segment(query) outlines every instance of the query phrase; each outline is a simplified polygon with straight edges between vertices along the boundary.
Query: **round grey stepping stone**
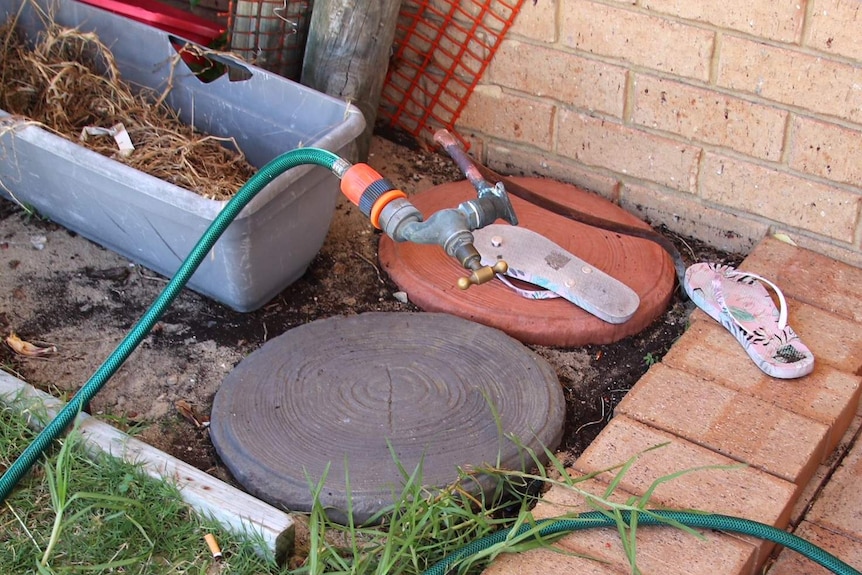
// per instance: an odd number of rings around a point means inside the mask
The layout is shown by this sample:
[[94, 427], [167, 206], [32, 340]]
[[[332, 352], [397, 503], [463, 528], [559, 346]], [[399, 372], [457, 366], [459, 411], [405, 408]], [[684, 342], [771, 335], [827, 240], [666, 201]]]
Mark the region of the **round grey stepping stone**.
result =
[[[498, 465], [510, 469], [530, 468], [532, 461], [524, 446], [541, 455], [545, 447], [553, 450], [562, 439], [565, 405], [563, 393], [553, 369], [529, 349], [501, 331], [444, 313], [368, 313], [355, 316], [328, 318], [297, 327], [270, 341], [248, 356], [226, 377], [214, 400], [211, 418], [211, 437], [219, 455], [239, 483], [252, 494], [273, 505], [293, 511], [310, 511], [312, 486], [327, 477], [319, 498], [333, 520], [345, 521], [350, 497], [355, 521], [364, 522], [393, 503], [392, 493], [400, 493], [405, 481], [396, 461], [410, 474], [421, 464], [422, 484], [431, 487], [446, 487], [458, 479], [458, 469]], [[346, 486], [345, 475], [349, 474], [350, 494]]]

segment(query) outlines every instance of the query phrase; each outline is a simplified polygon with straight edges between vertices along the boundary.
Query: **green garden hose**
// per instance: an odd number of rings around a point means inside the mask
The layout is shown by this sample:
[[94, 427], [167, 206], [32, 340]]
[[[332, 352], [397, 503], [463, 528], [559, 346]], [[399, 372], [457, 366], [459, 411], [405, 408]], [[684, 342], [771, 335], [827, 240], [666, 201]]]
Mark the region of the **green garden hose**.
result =
[[[824, 550], [795, 535], [768, 525], [746, 519], [717, 514], [666, 510], [647, 510], [637, 514], [637, 525], [642, 526], [671, 525], [675, 522], [687, 527], [709, 529], [748, 535], [774, 542], [799, 553], [838, 575], [862, 575], [855, 569]], [[517, 530], [505, 529], [477, 540], [463, 547], [425, 571], [423, 575], [445, 575], [457, 572], [458, 563], [510, 538], [526, 534], [535, 529], [535, 537], [545, 537], [598, 527], [617, 527], [617, 520], [598, 511], [582, 513], [575, 518], [550, 519], [539, 522], [536, 526], [523, 524]], [[631, 524], [632, 513], [624, 510], [621, 517], [626, 524]]]
[[144, 339], [181, 291], [221, 235], [249, 202], [273, 179], [290, 169], [303, 165], [318, 165], [331, 170], [341, 158], [332, 152], [315, 148], [300, 148], [285, 153], [272, 160], [251, 177], [248, 181], [224, 207], [207, 229], [160, 295], [99, 368], [3, 474], [0, 478], [0, 503], [6, 500], [13, 489], [53, 441], [59, 437], [82, 409], [102, 388]]

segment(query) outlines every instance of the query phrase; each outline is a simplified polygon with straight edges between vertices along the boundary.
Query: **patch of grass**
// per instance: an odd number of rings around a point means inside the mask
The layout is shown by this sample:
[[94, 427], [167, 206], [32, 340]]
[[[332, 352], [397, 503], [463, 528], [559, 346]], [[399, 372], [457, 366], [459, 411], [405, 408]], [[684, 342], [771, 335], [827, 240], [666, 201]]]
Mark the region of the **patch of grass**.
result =
[[[422, 485], [421, 465], [411, 473], [400, 467], [404, 488], [392, 494], [395, 504], [380, 515], [381, 525], [373, 527], [337, 524], [329, 520], [317, 497], [323, 487], [325, 476], [317, 483], [309, 482], [314, 503], [309, 519], [310, 542], [306, 558], [293, 573], [313, 575], [323, 574], [380, 575], [391, 573], [418, 575], [432, 568], [439, 571], [439, 563], [453, 555], [460, 555], [444, 569], [448, 575], [478, 574], [498, 555], [549, 546], [565, 534], [543, 535], [539, 533], [541, 527], [530, 511], [543, 488], [555, 486], [570, 490], [580, 496], [588, 509], [599, 511], [612, 519], [615, 524], [632, 574], [638, 575], [636, 538], [639, 513], [701, 538], [698, 532], [674, 521], [657, 516], [648, 509], [651, 496], [658, 486], [690, 472], [728, 468], [716, 466], [684, 470], [655, 480], [642, 497], [630, 497], [621, 502], [611, 500], [622, 479], [642, 454], [638, 454], [624, 463], [581, 477], [570, 477], [563, 463], [547, 450], [543, 454], [549, 463], [541, 465], [538, 457], [516, 438], [507, 436], [532, 456], [537, 472], [531, 473], [491, 468], [462, 472], [459, 480], [446, 488], [430, 491]], [[577, 484], [608, 472], [614, 475], [604, 494], [595, 494], [583, 489]], [[498, 543], [462, 555], [457, 552], [480, 539], [506, 529], [509, 535]], [[476, 495], [465, 488], [481, 478], [493, 486], [488, 495]], [[556, 552], [567, 553], [559, 548], [552, 548]], [[646, 451], [664, 447], [660, 444]], [[346, 476], [348, 495], [350, 482]]]
[[[323, 573], [368, 574], [400, 573], [419, 574], [449, 554], [477, 539], [513, 524], [516, 520], [507, 507], [512, 504], [503, 489], [508, 482], [505, 475], [498, 475], [497, 487], [486, 497], [481, 490], [468, 489], [477, 479], [475, 475], [462, 473], [460, 480], [443, 489], [430, 490], [422, 484], [422, 464], [411, 472], [400, 466], [404, 486], [401, 491], [392, 492], [394, 505], [382, 512], [369, 523], [380, 523], [365, 527], [353, 524], [341, 525], [330, 520], [320, 504], [317, 495], [323, 487], [325, 477], [310, 486], [314, 503], [308, 520], [309, 540], [307, 556], [293, 573], [315, 575]], [[527, 499], [522, 499], [516, 517], [526, 511]], [[345, 479], [349, 491], [349, 477]]]
[[[124, 573], [128, 574], [275, 575], [289, 572], [256, 555], [254, 537], [239, 537], [223, 531], [216, 523], [200, 518], [187, 507], [171, 484], [150, 479], [132, 465], [110, 457], [89, 458], [73, 431], [24, 479], [0, 509], [0, 539], [8, 543], [0, 547], [0, 562], [5, 572], [19, 574]], [[539, 466], [539, 458], [513, 437], [508, 437], [533, 457], [537, 471], [532, 473], [495, 469], [461, 470], [459, 480], [444, 488], [430, 489], [423, 485], [421, 464], [411, 471], [399, 465], [403, 487], [392, 491], [392, 506], [380, 512], [368, 525], [340, 524], [331, 520], [319, 500], [327, 477], [308, 482], [313, 506], [305, 521], [306, 543], [292, 561], [290, 573], [298, 575], [342, 574], [347, 575], [420, 574], [477, 540], [502, 530], [511, 530], [508, 537], [496, 544], [455, 561], [447, 573], [476, 574], [499, 554], [548, 546], [561, 535], [542, 536], [530, 510], [544, 487], [556, 486], [575, 491], [590, 507], [614, 519], [632, 574], [638, 574], [636, 539], [638, 514], [649, 514], [647, 507], [654, 488], [692, 469], [660, 478], [641, 497], [619, 502], [610, 501], [620, 482], [639, 456], [605, 471], [614, 475], [605, 493], [597, 495], [581, 489], [577, 484], [598, 474], [572, 479], [562, 463], [547, 450], [543, 455], [548, 464]], [[0, 405], [0, 472], [9, 466], [34, 435], [22, 417]], [[216, 563], [204, 543], [205, 533], [215, 533], [225, 557]], [[695, 535], [693, 530], [668, 522]], [[486, 489], [474, 489], [481, 480]], [[345, 481], [349, 496], [350, 476]]]
[[[253, 537], [241, 538], [226, 532], [215, 522], [199, 517], [184, 503], [174, 485], [150, 479], [135, 466], [110, 457], [89, 458], [73, 432], [22, 480], [0, 509], [0, 561], [4, 573], [27, 574], [117, 573], [158, 575], [202, 573], [274, 574], [286, 572], [256, 555]], [[35, 436], [23, 417], [0, 405], [0, 471], [5, 470]], [[206, 533], [214, 533], [225, 553], [220, 565], [216, 565], [203, 539]]]

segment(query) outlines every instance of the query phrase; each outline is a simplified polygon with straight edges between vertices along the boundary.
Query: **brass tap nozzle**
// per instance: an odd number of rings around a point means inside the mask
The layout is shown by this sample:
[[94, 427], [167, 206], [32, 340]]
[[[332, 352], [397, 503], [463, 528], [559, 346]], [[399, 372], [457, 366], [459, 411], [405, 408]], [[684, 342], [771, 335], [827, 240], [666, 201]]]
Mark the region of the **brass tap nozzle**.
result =
[[492, 266], [483, 266], [473, 271], [470, 276], [458, 278], [457, 286], [462, 290], [466, 290], [472, 285], [479, 285], [487, 282], [494, 278], [496, 274], [504, 274], [508, 269], [508, 264], [501, 259]]

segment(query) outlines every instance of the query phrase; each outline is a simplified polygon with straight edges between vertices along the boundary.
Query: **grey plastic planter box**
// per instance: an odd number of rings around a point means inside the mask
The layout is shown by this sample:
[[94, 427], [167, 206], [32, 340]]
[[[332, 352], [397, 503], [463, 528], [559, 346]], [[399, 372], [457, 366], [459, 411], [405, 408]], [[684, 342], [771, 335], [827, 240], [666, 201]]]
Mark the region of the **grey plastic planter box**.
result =
[[[29, 126], [0, 109], [0, 194], [31, 206], [40, 213], [94, 241], [164, 275], [171, 276], [224, 205], [131, 168], [35, 126]], [[257, 309], [302, 275], [322, 245], [329, 228], [338, 193], [338, 179], [322, 167], [302, 166], [285, 172], [262, 190], [225, 232], [187, 286], [240, 312]], [[259, 167], [284, 152], [299, 147], [319, 147], [343, 154], [364, 129], [365, 120], [357, 108], [254, 66], [233, 64], [247, 79], [231, 82], [227, 74], [208, 84], [202, 83], [181, 63], [176, 67], [167, 103], [179, 112], [183, 121], [208, 134], [234, 138], [251, 163]], [[168, 83], [175, 50], [170, 43], [171, 36], [159, 30], [71, 0], [52, 2], [56, 23], [95, 32], [111, 48], [125, 81], [161, 92]], [[18, 25], [30, 33], [42, 28], [31, 8], [26, 8]], [[0, 0], [0, 17], [4, 22], [19, 10], [21, 0]]]

